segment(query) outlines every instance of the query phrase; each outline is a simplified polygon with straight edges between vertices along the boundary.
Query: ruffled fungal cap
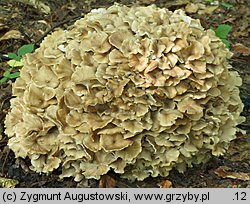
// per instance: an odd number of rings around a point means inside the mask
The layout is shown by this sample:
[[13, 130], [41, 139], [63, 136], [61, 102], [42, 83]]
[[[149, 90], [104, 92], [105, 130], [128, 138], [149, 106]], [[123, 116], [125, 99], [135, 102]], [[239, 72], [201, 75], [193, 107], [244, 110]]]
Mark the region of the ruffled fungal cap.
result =
[[8, 144], [17, 157], [30, 158], [33, 171], [49, 173], [61, 166], [62, 170], [61, 178], [73, 176], [77, 182], [87, 177], [98, 179], [112, 169], [126, 178], [142, 180], [149, 176], [167, 176], [170, 170], [175, 167], [182, 173], [187, 166], [206, 161], [211, 154], [218, 156], [225, 152], [230, 141], [235, 138], [236, 126], [244, 120], [240, 116], [243, 106], [239, 96], [240, 77], [237, 73], [229, 70], [230, 66], [227, 61], [231, 54], [211, 30], [204, 30], [198, 21], [187, 16], [180, 10], [173, 12], [153, 6], [129, 8], [125, 6], [115, 5], [109, 8], [94, 10], [78, 21], [68, 31], [59, 30], [46, 37], [39, 48], [32, 54], [27, 55], [23, 61], [24, 65], [21, 71], [21, 77], [13, 84], [13, 93], [16, 97], [11, 100], [11, 111], [5, 119], [6, 133], [10, 138]]

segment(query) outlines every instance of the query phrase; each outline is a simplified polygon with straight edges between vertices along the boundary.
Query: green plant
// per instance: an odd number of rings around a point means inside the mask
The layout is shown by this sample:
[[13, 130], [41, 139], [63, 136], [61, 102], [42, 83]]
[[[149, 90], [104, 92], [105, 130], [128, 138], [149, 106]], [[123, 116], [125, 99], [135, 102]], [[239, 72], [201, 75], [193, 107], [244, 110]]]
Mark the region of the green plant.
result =
[[233, 8], [233, 5], [226, 2], [221, 2], [220, 5], [227, 9]]
[[21, 59], [25, 54], [30, 53], [34, 50], [34, 44], [26, 44], [28, 45], [24, 45], [18, 49], [17, 54], [15, 53], [8, 53], [8, 58], [10, 59], [7, 63], [10, 67], [3, 73], [3, 77], [0, 80], [0, 85], [6, 83], [9, 79], [13, 79], [19, 77], [21, 72], [17, 71], [13, 73], [12, 72], [13, 68], [18, 67], [24, 66], [23, 65]]
[[213, 3], [215, 1], [213, 0], [203, 0], [208, 3]]
[[219, 2], [220, 6], [225, 7], [223, 8], [229, 9], [233, 8], [233, 5], [229, 3], [225, 2], [224, 1], [220, 2], [213, 0], [204, 0], [205, 3], [210, 4], [214, 4], [218, 5]]
[[223, 43], [224, 43], [229, 50], [230, 47], [230, 43], [227, 39], [228, 32], [229, 33], [232, 29], [233, 28], [229, 25], [225, 24], [222, 24], [218, 26], [216, 30], [212, 27], [210, 28], [215, 31], [216, 36], [220, 38]]

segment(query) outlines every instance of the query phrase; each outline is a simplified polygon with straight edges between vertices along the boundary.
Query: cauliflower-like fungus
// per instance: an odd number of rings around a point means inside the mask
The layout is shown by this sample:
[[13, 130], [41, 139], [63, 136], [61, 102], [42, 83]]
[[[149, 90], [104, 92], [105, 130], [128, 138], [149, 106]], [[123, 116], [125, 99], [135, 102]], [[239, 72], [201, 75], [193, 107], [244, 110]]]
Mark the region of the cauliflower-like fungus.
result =
[[230, 141], [235, 138], [237, 127], [244, 119], [240, 114], [243, 108], [239, 95], [240, 78], [237, 72], [229, 71], [231, 67], [227, 61], [232, 55], [212, 30], [204, 30], [199, 21], [186, 16], [182, 10], [171, 11], [154, 6], [144, 7], [128, 7], [121, 5], [114, 5], [106, 9], [102, 8], [93, 10], [67, 30], [58, 30], [47, 36], [35, 52], [25, 56], [20, 76], [13, 85], [13, 93], [16, 97], [11, 100], [11, 110], [5, 119], [6, 133], [9, 137], [8, 144], [17, 157], [30, 158], [33, 171], [48, 173], [60, 167], [62, 169], [61, 178], [73, 176], [76, 181], [93, 178], [97, 179], [111, 170], [131, 180], [142, 180], [149, 176], [167, 176], [173, 167], [182, 173], [187, 167], [206, 161], [210, 155], [220, 156], [227, 150]]

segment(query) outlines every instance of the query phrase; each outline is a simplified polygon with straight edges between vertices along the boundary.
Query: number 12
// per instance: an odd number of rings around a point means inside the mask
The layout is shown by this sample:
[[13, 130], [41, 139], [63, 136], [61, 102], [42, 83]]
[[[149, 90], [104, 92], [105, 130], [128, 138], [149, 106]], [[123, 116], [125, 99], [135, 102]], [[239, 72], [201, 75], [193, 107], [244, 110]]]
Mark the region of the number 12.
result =
[[246, 192], [239, 192], [241, 193], [237, 192], [235, 193], [236, 197], [236, 200], [246, 200]]

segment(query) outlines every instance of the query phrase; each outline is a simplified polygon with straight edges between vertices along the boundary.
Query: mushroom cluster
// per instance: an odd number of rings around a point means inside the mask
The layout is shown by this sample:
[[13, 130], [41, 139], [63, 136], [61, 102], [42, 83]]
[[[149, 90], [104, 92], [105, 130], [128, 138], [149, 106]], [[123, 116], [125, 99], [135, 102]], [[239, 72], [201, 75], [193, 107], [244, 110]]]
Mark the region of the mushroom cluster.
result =
[[154, 6], [144, 7], [128, 7], [120, 5], [114, 5], [106, 9], [102, 8], [93, 10], [67, 30], [58, 30], [47, 36], [35, 52], [25, 56], [20, 76], [13, 85], [13, 95], [16, 97], [11, 100], [11, 110], [5, 119], [6, 133], [9, 137], [8, 144], [17, 157], [30, 159], [33, 171], [48, 173], [60, 167], [62, 171], [61, 178], [74, 176], [75, 181], [93, 178], [97, 179], [111, 170], [131, 180], [142, 180], [149, 176], [167, 176], [173, 167], [182, 172], [189, 166], [207, 161], [210, 155], [220, 156], [224, 153], [235, 136], [237, 127], [244, 119], [240, 114], [243, 108], [239, 95], [240, 78], [237, 72], [228, 70], [231, 68], [227, 60], [232, 55], [212, 30], [204, 30], [199, 21], [186, 16], [182, 10], [171, 11]]

